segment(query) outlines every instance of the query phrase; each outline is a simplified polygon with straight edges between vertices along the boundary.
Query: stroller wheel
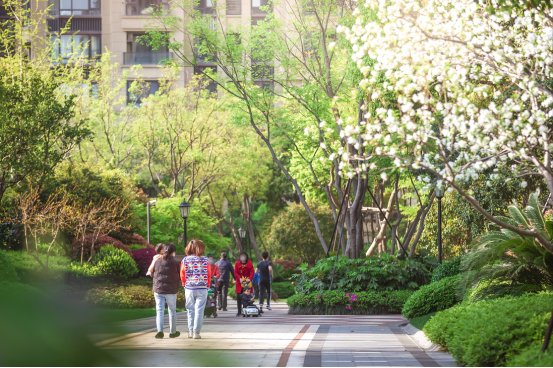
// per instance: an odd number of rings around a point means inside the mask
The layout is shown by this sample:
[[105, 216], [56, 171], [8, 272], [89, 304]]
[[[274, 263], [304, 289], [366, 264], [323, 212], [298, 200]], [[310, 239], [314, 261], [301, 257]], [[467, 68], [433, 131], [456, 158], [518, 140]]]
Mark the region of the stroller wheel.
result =
[[251, 315], [247, 315], [247, 317], [251, 317]]
[[243, 317], [246, 317], [246, 315], [243, 315]]

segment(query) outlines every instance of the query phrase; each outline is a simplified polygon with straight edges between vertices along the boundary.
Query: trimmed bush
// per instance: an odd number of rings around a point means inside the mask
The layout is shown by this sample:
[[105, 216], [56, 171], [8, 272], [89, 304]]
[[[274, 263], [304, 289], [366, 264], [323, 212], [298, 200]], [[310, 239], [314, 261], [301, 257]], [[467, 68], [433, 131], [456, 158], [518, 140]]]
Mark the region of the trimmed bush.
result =
[[405, 304], [402, 310], [402, 314], [405, 318], [410, 319], [446, 309], [451, 307], [457, 303], [456, 292], [456, 288], [459, 281], [459, 275], [456, 276], [448, 277], [431, 284], [423, 286], [412, 294]]
[[553, 367], [553, 349], [550, 342], [549, 348], [544, 352], [542, 352], [542, 345], [534, 345], [524, 350], [521, 354], [517, 355], [512, 358], [507, 362], [506, 366], [511, 367]]
[[291, 261], [282, 259], [275, 259], [277, 260], [272, 261], [273, 265], [278, 264], [282, 265], [283, 269], [286, 271], [292, 270], [296, 270], [297, 267], [295, 263]]
[[271, 284], [271, 289], [277, 293], [279, 298], [287, 298], [293, 296], [296, 292], [295, 287], [290, 283], [292, 282], [275, 282]]
[[128, 279], [134, 276], [139, 272], [135, 262], [131, 256], [121, 249], [117, 249], [110, 245], [100, 248], [99, 252], [95, 254], [91, 263], [98, 268], [100, 272], [107, 275], [116, 276], [124, 279]]
[[8, 256], [6, 251], [0, 249], [0, 281], [13, 282], [18, 282], [19, 278], [13, 264]]
[[443, 264], [438, 265], [434, 271], [432, 276], [431, 283], [437, 282], [445, 278], [455, 276], [459, 274], [460, 272], [461, 258], [459, 257], [450, 261], [442, 263]]
[[134, 244], [132, 244], [128, 246], [131, 250], [133, 252], [137, 250], [141, 249], [152, 248], [146, 245]]
[[539, 294], [528, 294], [515, 298], [511, 296], [478, 302], [471, 304], [465, 303], [437, 313], [424, 327], [424, 331], [431, 341], [448, 350], [456, 360], [457, 364], [464, 366], [505, 366], [507, 361], [522, 353], [526, 349], [536, 344], [540, 345], [543, 341], [553, 302], [553, 293], [541, 293]]
[[[89, 303], [100, 307], [126, 309], [139, 309], [155, 307], [155, 303], [154, 294], [151, 286], [145, 285], [133, 285], [131, 286], [121, 286], [113, 288], [107, 288], [109, 287], [89, 289], [85, 297], [85, 303]], [[177, 295], [177, 307], [181, 308], [185, 308], [185, 302], [184, 289], [179, 288]]]
[[403, 306], [413, 292], [408, 290], [390, 291], [373, 291], [375, 290], [348, 293], [338, 290], [330, 291], [318, 292], [307, 294], [295, 294], [287, 299], [287, 303], [290, 307], [289, 314], [324, 315], [324, 314], [341, 315], [385, 314], [395, 314], [400, 312]]
[[138, 249], [133, 252], [132, 257], [135, 261], [139, 271], [142, 276], [146, 275], [148, 268], [151, 264], [153, 257], [157, 254], [153, 248], [144, 248], [142, 249]]

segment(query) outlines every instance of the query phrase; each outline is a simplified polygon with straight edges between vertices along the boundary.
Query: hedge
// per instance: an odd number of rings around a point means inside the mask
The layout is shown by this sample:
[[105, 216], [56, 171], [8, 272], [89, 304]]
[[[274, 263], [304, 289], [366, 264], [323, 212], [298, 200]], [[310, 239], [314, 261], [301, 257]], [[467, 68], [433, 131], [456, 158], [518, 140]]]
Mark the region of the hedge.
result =
[[413, 292], [409, 290], [383, 291], [362, 291], [354, 293], [347, 293], [343, 291], [334, 290], [332, 291], [317, 292], [306, 294], [297, 294], [287, 299], [287, 303], [290, 307], [289, 314], [324, 315], [324, 314], [341, 315], [391, 314], [400, 313], [403, 306]]
[[[141, 308], [150, 308], [155, 307], [154, 294], [151, 285], [134, 285], [130, 286], [127, 286], [95, 288], [88, 291], [85, 297], [85, 302], [97, 306], [107, 308], [132, 309]], [[185, 308], [185, 302], [184, 289], [180, 287], [177, 294], [177, 308]]]
[[445, 278], [455, 276], [459, 274], [460, 272], [461, 256], [450, 261], [441, 264], [437, 266], [433, 272], [432, 276], [431, 283], [435, 283]]
[[457, 303], [456, 290], [460, 275], [456, 276], [448, 277], [431, 284], [423, 286], [412, 294], [403, 307], [402, 314], [405, 318], [410, 319], [446, 309], [451, 307]]
[[271, 286], [272, 290], [276, 292], [279, 298], [280, 299], [284, 299], [288, 298], [292, 296], [296, 293], [295, 287], [290, 283], [292, 282], [275, 282], [271, 284]]
[[542, 344], [537, 344], [533, 345], [526, 349], [520, 354], [513, 357], [507, 362], [506, 366], [511, 367], [553, 367], [553, 344], [550, 343], [548, 349], [544, 352], [542, 352]]
[[437, 313], [425, 326], [423, 330], [431, 341], [448, 350], [456, 360], [457, 364], [465, 366], [505, 366], [507, 361], [522, 353], [526, 348], [543, 342], [544, 337], [553, 304], [553, 293], [528, 294], [518, 297], [506, 297], [472, 303], [463, 303]]

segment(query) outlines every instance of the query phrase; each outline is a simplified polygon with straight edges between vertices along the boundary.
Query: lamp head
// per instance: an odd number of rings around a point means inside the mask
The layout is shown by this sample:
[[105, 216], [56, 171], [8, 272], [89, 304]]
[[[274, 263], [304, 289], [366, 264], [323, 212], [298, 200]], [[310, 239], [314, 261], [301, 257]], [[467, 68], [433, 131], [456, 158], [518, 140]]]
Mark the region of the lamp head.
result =
[[185, 201], [183, 201], [179, 206], [181, 217], [184, 219], [188, 218], [191, 205]]
[[238, 231], [241, 239], [244, 239], [246, 235], [246, 228], [244, 228], [243, 226], [239, 228]]
[[436, 187], [436, 198], [441, 199], [444, 197], [444, 191], [442, 187]]

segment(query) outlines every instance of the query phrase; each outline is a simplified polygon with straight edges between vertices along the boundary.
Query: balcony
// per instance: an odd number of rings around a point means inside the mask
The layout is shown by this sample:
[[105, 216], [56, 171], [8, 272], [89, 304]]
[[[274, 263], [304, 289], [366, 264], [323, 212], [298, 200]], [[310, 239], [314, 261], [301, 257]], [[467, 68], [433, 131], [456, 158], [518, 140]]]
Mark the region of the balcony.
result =
[[124, 65], [161, 65], [163, 60], [172, 59], [172, 52], [123, 52], [124, 61]]
[[168, 15], [170, 12], [169, 4], [166, 2], [154, 0], [127, 0], [124, 5], [124, 12], [126, 16], [149, 16], [156, 12], [161, 10], [164, 15]]

